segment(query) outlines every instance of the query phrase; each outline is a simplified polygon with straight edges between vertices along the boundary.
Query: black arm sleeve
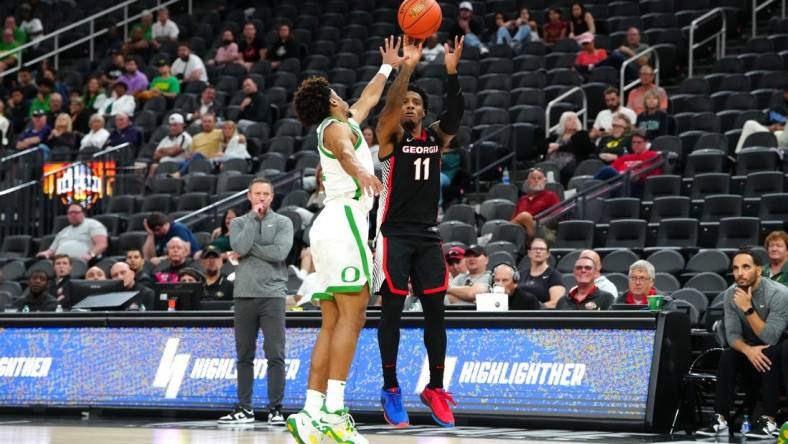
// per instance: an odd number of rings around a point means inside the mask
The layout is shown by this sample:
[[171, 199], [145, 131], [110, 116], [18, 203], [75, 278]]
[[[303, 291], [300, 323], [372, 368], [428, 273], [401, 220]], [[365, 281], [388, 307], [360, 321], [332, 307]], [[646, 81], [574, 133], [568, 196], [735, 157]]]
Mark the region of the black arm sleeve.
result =
[[461, 122], [464, 111], [464, 99], [459, 85], [458, 74], [448, 75], [447, 83], [446, 100], [444, 111], [440, 119], [439, 127], [442, 132], [449, 135], [453, 135], [457, 133]]

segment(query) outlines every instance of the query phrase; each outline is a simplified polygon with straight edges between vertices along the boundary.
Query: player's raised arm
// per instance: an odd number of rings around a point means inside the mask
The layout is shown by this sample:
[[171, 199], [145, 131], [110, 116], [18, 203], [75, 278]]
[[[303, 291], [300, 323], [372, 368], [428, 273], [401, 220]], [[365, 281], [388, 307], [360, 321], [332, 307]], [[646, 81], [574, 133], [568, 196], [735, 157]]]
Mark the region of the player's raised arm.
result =
[[358, 160], [352, 142], [353, 135], [349, 126], [345, 124], [332, 124], [327, 127], [324, 132], [324, 145], [337, 160], [344, 171], [358, 181], [359, 186], [367, 195], [371, 196], [378, 195], [382, 189], [382, 184], [373, 173], [367, 171]]
[[439, 120], [429, 126], [441, 137], [441, 141], [444, 147], [448, 145], [457, 132], [461, 122], [464, 111], [464, 98], [459, 84], [457, 68], [461, 56], [464, 43], [464, 37], [455, 37], [454, 51], [452, 51], [448, 44], [444, 44], [445, 64], [447, 73], [446, 96], [444, 111]]
[[370, 112], [377, 104], [384, 90], [386, 81], [391, 73], [392, 69], [398, 67], [404, 59], [404, 57], [399, 56], [399, 50], [402, 43], [402, 37], [396, 38], [392, 36], [384, 40], [384, 46], [379, 49], [382, 57], [382, 64], [378, 73], [374, 76], [363, 90], [359, 99], [350, 109], [351, 115], [356, 122], [360, 124], [366, 119]]
[[388, 92], [385, 105], [378, 119], [376, 131], [380, 147], [378, 157], [382, 159], [390, 155], [396, 143], [400, 140], [404, 131], [400, 123], [402, 110], [402, 106], [411, 76], [421, 58], [422, 44], [407, 38], [403, 49], [404, 59], [400, 71]]

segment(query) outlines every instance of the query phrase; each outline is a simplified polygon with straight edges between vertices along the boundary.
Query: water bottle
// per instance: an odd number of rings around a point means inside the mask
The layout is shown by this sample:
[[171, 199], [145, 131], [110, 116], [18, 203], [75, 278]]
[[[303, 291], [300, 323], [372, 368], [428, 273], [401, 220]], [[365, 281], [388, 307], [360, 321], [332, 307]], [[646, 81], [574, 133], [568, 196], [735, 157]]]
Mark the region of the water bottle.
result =
[[142, 312], [146, 311], [146, 308], [144, 304], [140, 304], [139, 307], [139, 311]]
[[62, 313], [64, 311], [62, 305], [60, 304], [58, 304], [55, 310], [55, 312]]
[[749, 420], [748, 415], [744, 415], [744, 417], [743, 421], [741, 425], [741, 429], [740, 431], [742, 436], [743, 436], [750, 432], [751, 428]]
[[24, 305], [22, 311], [23, 313], [27, 313], [31, 311], [30, 310], [28, 306], [29, 305]]
[[510, 177], [509, 173], [508, 168], [504, 168], [502, 175], [502, 183], [507, 184], [511, 183], [510, 182]]

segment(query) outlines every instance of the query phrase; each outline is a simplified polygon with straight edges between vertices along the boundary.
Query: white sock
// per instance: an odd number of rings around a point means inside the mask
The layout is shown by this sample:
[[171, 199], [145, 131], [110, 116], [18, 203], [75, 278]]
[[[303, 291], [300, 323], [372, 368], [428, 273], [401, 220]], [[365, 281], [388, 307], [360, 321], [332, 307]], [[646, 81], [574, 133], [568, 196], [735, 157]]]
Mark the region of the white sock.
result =
[[322, 393], [315, 390], [307, 390], [306, 397], [306, 401], [304, 406], [304, 410], [312, 417], [317, 417], [320, 413], [326, 398], [326, 395]]
[[344, 408], [344, 393], [346, 382], [344, 381], [329, 379], [327, 385], [326, 403], [325, 403], [327, 411], [332, 413]]

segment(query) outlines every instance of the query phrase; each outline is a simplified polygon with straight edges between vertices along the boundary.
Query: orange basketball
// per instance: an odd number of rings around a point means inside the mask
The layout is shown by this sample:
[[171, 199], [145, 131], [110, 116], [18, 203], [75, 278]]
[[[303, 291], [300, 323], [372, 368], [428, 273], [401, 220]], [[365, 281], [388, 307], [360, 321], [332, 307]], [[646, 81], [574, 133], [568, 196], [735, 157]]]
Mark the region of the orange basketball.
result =
[[437, 32], [442, 22], [442, 12], [440, 6], [436, 0], [405, 0], [401, 5], [398, 12], [398, 22], [400, 27], [406, 35], [416, 39], [423, 40]]

